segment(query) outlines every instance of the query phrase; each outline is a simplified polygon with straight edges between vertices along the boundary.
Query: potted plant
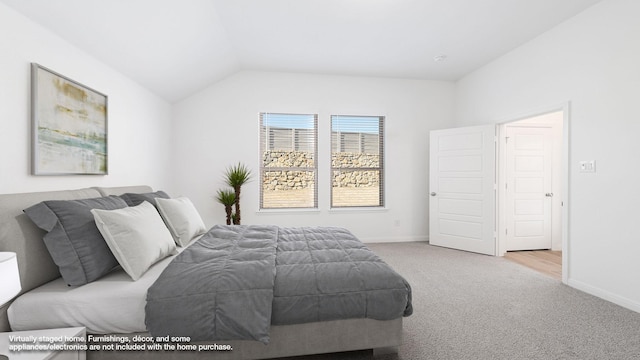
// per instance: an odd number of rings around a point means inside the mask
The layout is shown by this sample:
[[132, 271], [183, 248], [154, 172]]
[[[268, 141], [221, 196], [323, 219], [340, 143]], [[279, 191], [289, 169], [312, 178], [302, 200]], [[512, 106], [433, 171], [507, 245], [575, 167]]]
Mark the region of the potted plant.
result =
[[[235, 225], [241, 225], [240, 197], [241, 191], [242, 184], [243, 185], [251, 180], [251, 171], [246, 166], [239, 162], [238, 164], [227, 168], [225, 172], [225, 181], [233, 190], [233, 194], [228, 190], [218, 190], [217, 201], [224, 205], [227, 216], [227, 225], [231, 222]], [[235, 213], [232, 213], [231, 205], [235, 205]]]
[[235, 203], [235, 193], [229, 190], [225, 189], [219, 189], [216, 197], [217, 201], [224, 205], [226, 214], [226, 224], [231, 226], [233, 216], [232, 212], [232, 208]]

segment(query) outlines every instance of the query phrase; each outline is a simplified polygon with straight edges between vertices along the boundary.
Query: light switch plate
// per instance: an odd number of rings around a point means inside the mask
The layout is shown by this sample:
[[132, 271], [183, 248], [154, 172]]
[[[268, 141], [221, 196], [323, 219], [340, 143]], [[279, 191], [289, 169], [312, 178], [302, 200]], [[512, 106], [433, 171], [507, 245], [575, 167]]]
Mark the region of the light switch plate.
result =
[[580, 164], [580, 172], [589, 173], [597, 172], [596, 171], [596, 167], [595, 160], [592, 160], [588, 161], [580, 161], [579, 166]]

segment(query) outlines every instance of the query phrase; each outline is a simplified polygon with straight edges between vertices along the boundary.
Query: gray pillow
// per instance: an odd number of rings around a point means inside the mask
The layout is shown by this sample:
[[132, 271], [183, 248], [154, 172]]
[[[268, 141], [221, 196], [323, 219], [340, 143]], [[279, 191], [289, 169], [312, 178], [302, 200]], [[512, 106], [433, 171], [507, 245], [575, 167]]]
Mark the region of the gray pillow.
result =
[[63, 278], [68, 285], [82, 285], [96, 280], [112, 270], [118, 263], [95, 224], [94, 218], [90, 210], [95, 209], [115, 210], [127, 207], [127, 203], [119, 197], [115, 196], [97, 198], [65, 201], [61, 200], [44, 201], [24, 210], [25, 214], [39, 227], [48, 232], [44, 237], [44, 242], [53, 260], [58, 267]]
[[119, 196], [126, 202], [128, 206], [136, 206], [141, 204], [142, 202], [147, 201], [153, 205], [157, 207], [155, 199], [159, 197], [161, 198], [168, 199], [171, 197], [163, 191], [155, 191], [157, 192], [145, 193], [126, 193]]

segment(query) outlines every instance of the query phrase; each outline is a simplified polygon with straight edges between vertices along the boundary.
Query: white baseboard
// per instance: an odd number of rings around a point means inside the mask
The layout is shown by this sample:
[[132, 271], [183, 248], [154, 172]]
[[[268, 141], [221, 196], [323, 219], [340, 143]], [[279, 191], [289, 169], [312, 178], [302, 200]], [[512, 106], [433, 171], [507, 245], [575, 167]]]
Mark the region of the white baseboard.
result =
[[611, 302], [618, 305], [636, 312], [640, 312], [640, 303], [630, 299], [614, 294], [610, 292], [590, 285], [573, 279], [568, 279], [567, 284], [572, 287], [579, 290]]
[[413, 242], [428, 242], [428, 236], [412, 236], [408, 237], [375, 237], [359, 238], [364, 243], [390, 243]]

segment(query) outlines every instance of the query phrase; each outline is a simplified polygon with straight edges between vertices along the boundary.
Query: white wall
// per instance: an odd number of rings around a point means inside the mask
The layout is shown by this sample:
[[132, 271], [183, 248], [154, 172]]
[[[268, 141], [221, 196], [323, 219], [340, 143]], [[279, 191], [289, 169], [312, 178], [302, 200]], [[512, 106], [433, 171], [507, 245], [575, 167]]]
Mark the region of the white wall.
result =
[[[208, 225], [224, 222], [224, 207], [214, 200], [215, 191], [224, 186], [222, 176], [226, 167], [241, 161], [254, 172], [254, 181], [243, 187], [241, 200], [243, 225], [261, 223], [288, 226], [319, 225], [346, 226], [364, 241], [401, 241], [426, 240], [428, 233], [428, 130], [452, 126], [454, 83], [431, 81], [259, 72], [240, 72], [175, 105], [173, 134], [175, 151], [173, 160], [176, 179], [176, 195], [185, 195], [192, 199]], [[259, 212], [259, 112], [319, 113], [319, 211]], [[386, 147], [386, 210], [366, 211], [329, 211], [330, 181], [330, 114], [386, 115], [385, 131]]]
[[[548, 32], [460, 80], [456, 90], [456, 125], [462, 126], [497, 122], [569, 101], [570, 105], [569, 253], [569, 284], [640, 312], [640, 246], [638, 224], [640, 217], [639, 195], [640, 171], [636, 166], [640, 147], [640, 107], [637, 102], [640, 96], [640, 23], [637, 19], [640, 12], [640, 2], [633, 0], [604, 0]], [[579, 160], [597, 160], [597, 173], [579, 173], [578, 166]]]
[[[140, 184], [148, 184], [158, 188], [169, 186], [168, 158], [171, 151], [166, 143], [169, 138], [171, 105], [82, 51], [4, 5], [0, 3], [0, 135], [0, 193], [26, 192], [98, 186], [114, 186]], [[31, 145], [30, 114], [30, 62], [35, 62], [108, 95], [109, 176], [30, 176]]]

